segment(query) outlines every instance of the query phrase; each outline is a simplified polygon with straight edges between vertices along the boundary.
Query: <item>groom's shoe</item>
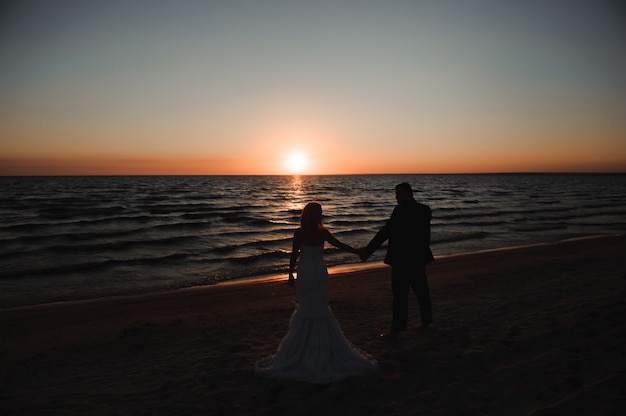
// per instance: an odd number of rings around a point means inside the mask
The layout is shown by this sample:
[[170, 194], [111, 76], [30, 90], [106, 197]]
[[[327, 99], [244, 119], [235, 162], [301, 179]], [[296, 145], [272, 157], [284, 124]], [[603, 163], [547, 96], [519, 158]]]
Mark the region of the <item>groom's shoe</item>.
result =
[[394, 342], [398, 340], [398, 331], [394, 330], [390, 330], [392, 331], [386, 333], [382, 333], [378, 336], [379, 340], [386, 341]]

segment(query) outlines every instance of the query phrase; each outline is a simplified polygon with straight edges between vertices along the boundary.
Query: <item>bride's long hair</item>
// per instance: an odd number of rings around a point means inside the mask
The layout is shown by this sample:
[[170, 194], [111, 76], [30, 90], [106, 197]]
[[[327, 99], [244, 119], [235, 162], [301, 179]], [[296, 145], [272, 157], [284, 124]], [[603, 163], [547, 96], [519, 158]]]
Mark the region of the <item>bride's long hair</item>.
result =
[[301, 228], [304, 233], [309, 235], [313, 235], [317, 233], [324, 228], [322, 221], [322, 206], [317, 202], [308, 202], [302, 212], [300, 218], [300, 224]]

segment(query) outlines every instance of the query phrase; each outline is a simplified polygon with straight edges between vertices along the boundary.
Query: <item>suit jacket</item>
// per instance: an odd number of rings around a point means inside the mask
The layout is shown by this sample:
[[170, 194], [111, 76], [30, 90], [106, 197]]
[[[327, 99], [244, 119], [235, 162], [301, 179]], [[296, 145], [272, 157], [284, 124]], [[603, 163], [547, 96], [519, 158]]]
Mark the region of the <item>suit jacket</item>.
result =
[[384, 262], [392, 266], [413, 266], [417, 265], [424, 266], [434, 260], [430, 246], [430, 238], [431, 234], [430, 223], [432, 217], [430, 208], [426, 205], [419, 203], [413, 199], [403, 201], [395, 207], [390, 218], [366, 247], [367, 252], [371, 254], [387, 240], [389, 240], [388, 249]]

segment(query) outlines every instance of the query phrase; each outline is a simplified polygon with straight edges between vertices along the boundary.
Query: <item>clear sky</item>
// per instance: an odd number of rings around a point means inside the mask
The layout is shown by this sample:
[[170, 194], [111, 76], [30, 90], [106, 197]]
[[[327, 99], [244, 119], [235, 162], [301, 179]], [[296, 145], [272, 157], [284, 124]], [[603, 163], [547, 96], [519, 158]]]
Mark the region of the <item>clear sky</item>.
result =
[[76, 0], [36, 1], [3, 1], [0, 10], [0, 174], [261, 174], [436, 173], [534, 171], [626, 171], [626, 11], [619, 1], [588, 0], [356, 1], [241, 0], [207, 1]]

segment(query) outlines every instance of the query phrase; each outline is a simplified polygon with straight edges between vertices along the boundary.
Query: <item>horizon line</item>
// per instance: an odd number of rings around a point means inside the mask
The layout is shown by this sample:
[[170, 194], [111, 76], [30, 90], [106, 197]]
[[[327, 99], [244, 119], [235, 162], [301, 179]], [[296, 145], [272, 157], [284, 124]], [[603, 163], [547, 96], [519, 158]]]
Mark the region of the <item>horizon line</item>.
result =
[[413, 175], [517, 175], [578, 175], [582, 174], [591, 175], [625, 175], [626, 171], [522, 171], [501, 171], [499, 172], [442, 172], [436, 173], [432, 172], [394, 173], [348, 173], [314, 174], [31, 174], [18, 174], [14, 175], [6, 174], [0, 174], [0, 177], [9, 178], [32, 177], [228, 177], [257, 177], [264, 176], [287, 177], [342, 176], [390, 176]]

